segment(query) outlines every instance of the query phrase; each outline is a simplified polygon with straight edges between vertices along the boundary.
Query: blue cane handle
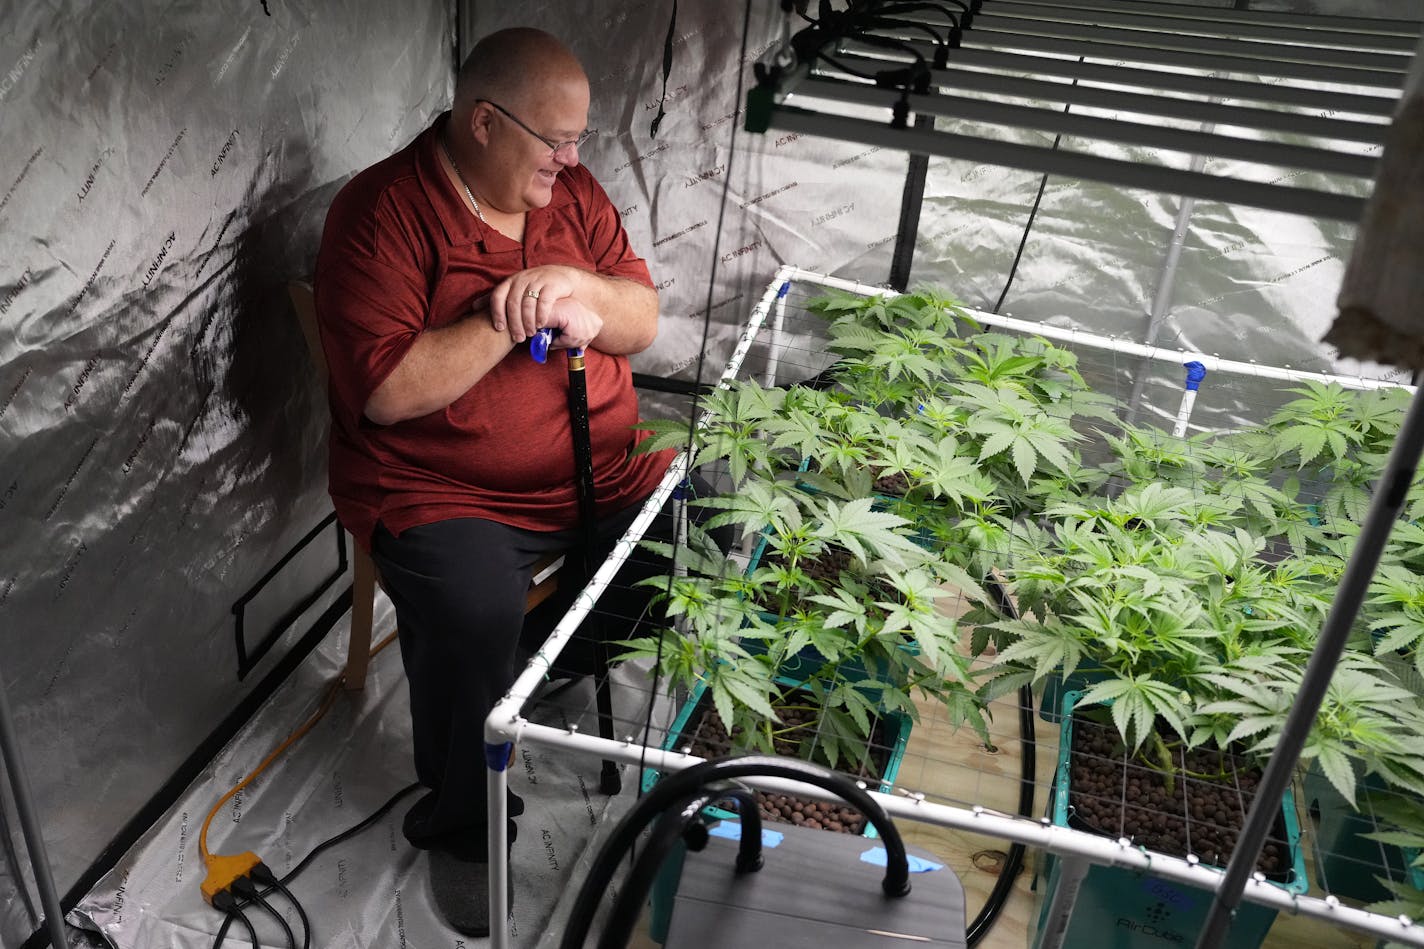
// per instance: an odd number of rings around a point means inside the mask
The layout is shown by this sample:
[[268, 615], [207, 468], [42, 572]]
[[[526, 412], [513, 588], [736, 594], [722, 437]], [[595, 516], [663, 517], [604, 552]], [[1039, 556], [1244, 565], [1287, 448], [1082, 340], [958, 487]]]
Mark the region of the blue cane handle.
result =
[[530, 339], [530, 350], [531, 356], [535, 362], [542, 364], [546, 362], [548, 351], [553, 338], [560, 332], [552, 327], [539, 328]]
[[[530, 338], [530, 348], [531, 356], [535, 362], [542, 364], [546, 362], [548, 352], [552, 339], [561, 335], [561, 330], [553, 328], [546, 327], [537, 330], [535, 335]], [[584, 355], [584, 349], [570, 348], [567, 351], [570, 356], [576, 357]]]

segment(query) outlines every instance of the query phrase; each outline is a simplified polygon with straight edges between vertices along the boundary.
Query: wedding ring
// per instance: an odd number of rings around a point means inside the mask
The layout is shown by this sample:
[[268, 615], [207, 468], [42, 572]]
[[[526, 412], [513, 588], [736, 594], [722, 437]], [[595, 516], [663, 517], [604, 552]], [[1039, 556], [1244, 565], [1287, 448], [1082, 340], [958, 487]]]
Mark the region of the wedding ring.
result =
[[525, 295], [527, 297], [532, 298], [537, 300], [539, 297], [539, 292], [534, 289], [527, 289]]

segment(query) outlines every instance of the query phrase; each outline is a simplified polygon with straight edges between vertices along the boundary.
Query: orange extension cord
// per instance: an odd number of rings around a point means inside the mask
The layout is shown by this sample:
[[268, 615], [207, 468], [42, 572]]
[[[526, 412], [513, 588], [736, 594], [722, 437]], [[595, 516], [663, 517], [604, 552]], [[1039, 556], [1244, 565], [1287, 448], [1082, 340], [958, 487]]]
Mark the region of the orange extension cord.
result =
[[[208, 851], [207, 837], [211, 823], [218, 812], [230, 799], [255, 779], [289, 748], [313, 728], [329, 710], [342, 689], [345, 679], [344, 671], [329, 684], [318, 708], [308, 720], [290, 734], [249, 774], [220, 798], [207, 815], [199, 836], [199, 851], [208, 873], [201, 885], [204, 900], [211, 904], [215, 896], [228, 890], [236, 880], [248, 875], [262, 860], [251, 851], [233, 855], [213, 854]], [[396, 639], [397, 633], [393, 631], [371, 649], [370, 656], [374, 657]]]

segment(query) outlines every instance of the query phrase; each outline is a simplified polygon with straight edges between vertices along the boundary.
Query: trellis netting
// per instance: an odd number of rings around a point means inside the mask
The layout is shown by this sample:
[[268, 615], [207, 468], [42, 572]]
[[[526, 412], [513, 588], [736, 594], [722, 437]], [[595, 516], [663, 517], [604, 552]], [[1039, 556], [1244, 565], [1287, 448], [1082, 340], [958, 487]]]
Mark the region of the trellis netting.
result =
[[[941, 290], [903, 295], [787, 267], [764, 290], [722, 379], [703, 401], [697, 435], [486, 726], [492, 748], [511, 739], [639, 765], [647, 773], [755, 747], [845, 767], [884, 795], [895, 818], [915, 822], [906, 835], [938, 853], [966, 880], [972, 908], [985, 837], [1036, 846], [1064, 860], [1133, 868], [1200, 892], [1200, 909], [1219, 876], [1348, 556], [1379, 455], [1410, 392], [1373, 379], [1331, 376], [1166, 350], [960, 308]], [[1367, 837], [1353, 850], [1320, 823], [1357, 806], [1391, 849], [1420, 830], [1410, 796], [1424, 789], [1418, 624], [1409, 612], [1419, 549], [1413, 524], [1401, 524], [1302, 761], [1305, 783], [1285, 801], [1247, 902], [1422, 945], [1424, 934], [1391, 911], [1388, 916], [1352, 908], [1390, 891], [1342, 902], [1350, 877], [1390, 877], [1409, 898], [1408, 850], [1394, 851]], [[569, 649], [588, 636], [587, 616], [650, 672], [644, 690], [617, 693], [604, 735], [531, 723], [520, 709]], [[838, 810], [814, 807], [816, 792], [768, 780], [763, 816], [840, 826], [852, 818]], [[1098, 746], [1077, 747], [1057, 768], [1060, 699], [1070, 689]], [[1080, 767], [1095, 757], [1115, 762], [1132, 797], [1106, 789]], [[626, 612], [632, 575], [663, 596], [640, 616]], [[689, 444], [685, 425], [656, 422], [652, 444]], [[1060, 791], [1060, 821], [1043, 820], [1051, 786], [1070, 777], [1081, 786]], [[1054, 900], [1043, 933], [1067, 922], [1066, 903]], [[1205, 787], [1206, 771], [1228, 782], [1225, 791]], [[639, 543], [651, 529], [678, 543]], [[504, 771], [491, 771], [492, 791], [503, 787]]]

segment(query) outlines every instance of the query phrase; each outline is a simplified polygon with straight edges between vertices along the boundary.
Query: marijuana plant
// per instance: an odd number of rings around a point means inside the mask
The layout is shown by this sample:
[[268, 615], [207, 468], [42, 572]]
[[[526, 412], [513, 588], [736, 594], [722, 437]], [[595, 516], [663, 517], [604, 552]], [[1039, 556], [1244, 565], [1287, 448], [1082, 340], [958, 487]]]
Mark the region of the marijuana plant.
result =
[[[789, 699], [777, 673], [795, 662], [822, 717], [820, 753], [832, 761], [855, 758], [877, 712], [914, 709], [913, 694], [933, 696], [985, 737], [985, 703], [1013, 689], [1077, 675], [1086, 681], [1079, 704], [1102, 706], [1127, 745], [1173, 760], [1168, 744], [1238, 746], [1266, 755], [1274, 745], [1402, 416], [1404, 393], [1305, 383], [1264, 424], [1183, 438], [1121, 421], [1114, 401], [1088, 387], [1071, 352], [1046, 341], [983, 331], [954, 300], [934, 290], [889, 297], [829, 293], [808, 306], [822, 317], [835, 364], [806, 384], [774, 389], [740, 381], [713, 392], [691, 440], [693, 463], [721, 469], [723, 493], [707, 500], [707, 528], [733, 526], [760, 540], [752, 563], [694, 531], [684, 548], [662, 550], [684, 569], [655, 581], [676, 634], [627, 642], [628, 656], [659, 657], [662, 676], [683, 686], [705, 681], [723, 721], [742, 730], [752, 747], [769, 751]], [[1306, 752], [1349, 800], [1361, 775], [1377, 774], [1396, 787], [1424, 791], [1424, 713], [1416, 684], [1424, 669], [1424, 483], [1415, 484]], [[967, 655], [953, 620], [936, 607], [948, 590], [963, 591], [976, 604], [958, 621], [974, 627]], [[641, 451], [688, 444], [686, 424], [651, 421]], [[992, 574], [1001, 578], [1022, 615], [999, 617], [978, 584]], [[985, 653], [996, 645], [987, 673], [971, 677], [968, 657]]]

